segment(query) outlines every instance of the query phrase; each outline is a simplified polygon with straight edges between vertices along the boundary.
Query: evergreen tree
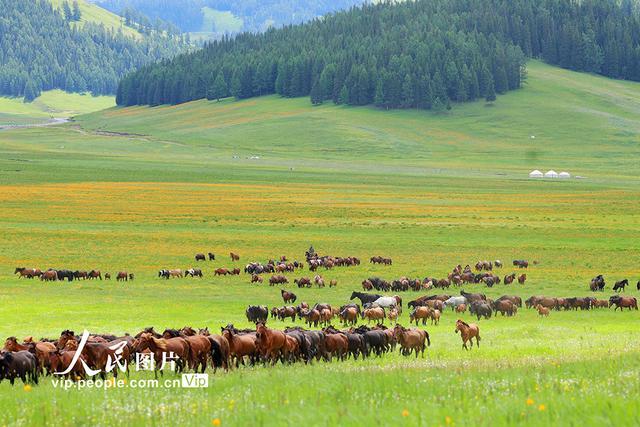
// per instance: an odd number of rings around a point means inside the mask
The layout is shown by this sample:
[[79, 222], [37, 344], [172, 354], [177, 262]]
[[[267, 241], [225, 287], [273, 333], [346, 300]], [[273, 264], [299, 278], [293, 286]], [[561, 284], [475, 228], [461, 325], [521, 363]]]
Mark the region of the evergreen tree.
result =
[[29, 103], [33, 101], [40, 96], [40, 91], [38, 90], [36, 84], [30, 78], [25, 86], [24, 93], [24, 101], [25, 103]]
[[488, 102], [494, 102], [496, 99], [496, 93], [493, 80], [493, 77], [490, 75], [487, 76], [487, 80], [486, 82], [487, 84], [485, 92], [485, 100]]
[[73, 13], [69, 4], [66, 0], [62, 4], [64, 16], [66, 21], [72, 21], [73, 19]]
[[75, 21], [80, 21], [81, 19], [81, 13], [77, 0], [75, 0], [73, 1], [72, 20]]
[[349, 91], [346, 85], [343, 85], [341, 90], [340, 91], [338, 104], [349, 104]]

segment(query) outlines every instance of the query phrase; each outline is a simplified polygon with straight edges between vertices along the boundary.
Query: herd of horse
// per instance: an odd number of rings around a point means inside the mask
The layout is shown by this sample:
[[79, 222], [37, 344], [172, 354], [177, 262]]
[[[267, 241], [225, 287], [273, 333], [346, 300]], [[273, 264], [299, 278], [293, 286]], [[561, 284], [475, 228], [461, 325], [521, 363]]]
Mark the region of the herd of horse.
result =
[[[54, 269], [50, 268], [46, 270], [36, 268], [16, 267], [14, 273], [20, 278], [24, 278], [31, 279], [38, 278], [43, 281], [58, 281], [91, 280], [95, 279], [104, 280], [111, 280], [111, 274], [109, 273], [102, 274], [100, 270], [82, 270]], [[117, 281], [130, 281], [134, 280], [134, 274], [126, 271], [121, 271], [115, 274], [115, 276]]]
[[[166, 354], [171, 353], [177, 374], [188, 371], [203, 372], [208, 368], [229, 370], [244, 365], [290, 363], [300, 362], [308, 364], [317, 361], [345, 360], [381, 356], [398, 348], [401, 355], [423, 355], [426, 348], [432, 344], [427, 330], [416, 328], [407, 328], [397, 324], [392, 329], [379, 324], [373, 327], [364, 325], [351, 327], [340, 330], [330, 325], [320, 330], [309, 330], [299, 327], [289, 327], [282, 330], [270, 328], [262, 321], [257, 321], [254, 329], [238, 329], [231, 324], [220, 328], [220, 334], [212, 334], [208, 328], [195, 329], [190, 327], [178, 329], [166, 329], [160, 334], [152, 327], [146, 328], [134, 335], [127, 334], [120, 336], [108, 334], [90, 335], [85, 342], [71, 330], [64, 330], [57, 339], [44, 338], [37, 341], [29, 336], [20, 341], [15, 337], [8, 337], [0, 354], [0, 381], [7, 378], [12, 385], [19, 378], [25, 383], [37, 384], [40, 376], [63, 372], [66, 378], [76, 381], [87, 378], [86, 367], [97, 372], [103, 380], [110, 373], [117, 378], [119, 369], [110, 369], [109, 365], [114, 360], [119, 360], [124, 372], [129, 376], [129, 367], [139, 354], [145, 354], [154, 360], [153, 369], [156, 376], [164, 363]], [[478, 346], [480, 339], [478, 326], [457, 320], [455, 331], [461, 334], [464, 349], [474, 337]]]

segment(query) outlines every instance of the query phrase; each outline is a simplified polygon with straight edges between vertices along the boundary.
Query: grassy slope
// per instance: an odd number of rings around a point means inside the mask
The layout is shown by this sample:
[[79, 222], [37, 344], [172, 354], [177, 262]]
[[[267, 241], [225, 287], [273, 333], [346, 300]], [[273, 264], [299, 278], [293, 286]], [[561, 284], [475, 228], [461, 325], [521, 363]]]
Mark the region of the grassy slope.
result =
[[[202, 27], [199, 32], [191, 32], [190, 35], [193, 39], [209, 39], [216, 36], [220, 36], [226, 33], [232, 33], [239, 32], [242, 28], [243, 24], [243, 20], [232, 13], [228, 11], [221, 11], [213, 9], [209, 7], [204, 7], [202, 10], [204, 17]], [[210, 31], [215, 27], [215, 32]]]
[[[64, 127], [3, 132], [0, 148], [0, 265], [6, 266], [0, 274], [0, 336], [17, 335], [55, 336], [64, 328], [133, 333], [146, 326], [171, 327], [208, 325], [214, 330], [228, 322], [248, 327], [242, 311], [250, 303], [281, 304], [278, 288], [250, 286], [246, 276], [213, 279], [212, 268], [232, 265], [224, 255], [234, 249], [246, 261], [284, 255], [298, 259], [311, 242], [323, 253], [392, 256], [393, 267], [362, 266], [321, 273], [340, 282], [337, 289], [294, 290], [302, 301], [342, 304], [364, 277], [444, 276], [453, 265], [483, 259], [539, 259], [524, 287], [467, 287], [490, 295], [515, 294], [586, 295], [587, 280], [602, 271], [610, 282], [625, 276], [638, 281], [636, 253], [640, 230], [637, 212], [640, 86], [561, 70], [533, 62], [527, 88], [499, 98], [495, 106], [463, 105], [444, 115], [416, 112], [382, 112], [367, 108], [311, 107], [306, 99], [284, 100], [273, 97], [237, 102], [200, 102], [170, 107], [113, 109], [84, 116]], [[408, 360], [396, 354], [377, 360], [265, 369], [259, 368], [218, 375], [209, 389], [188, 392], [119, 390], [66, 393], [52, 389], [47, 380], [29, 394], [0, 383], [0, 406], [7, 421], [21, 417], [32, 422], [78, 423], [70, 414], [96, 424], [144, 424], [148, 413], [161, 425], [183, 418], [201, 426], [219, 416], [224, 424], [324, 424], [361, 425], [363, 420], [444, 426], [448, 415], [455, 424], [499, 425], [606, 424], [613, 412], [619, 425], [637, 425], [640, 360], [638, 312], [555, 312], [546, 320], [523, 308], [516, 317], [481, 320], [482, 348], [468, 353], [459, 351], [459, 337], [453, 334], [454, 313], [444, 313], [441, 326], [428, 326], [433, 343], [427, 359]], [[135, 271], [138, 280], [125, 286], [107, 282], [45, 285], [12, 278], [10, 268], [17, 264]], [[190, 267], [193, 253], [212, 250], [220, 256], [217, 262], [204, 264], [206, 279], [160, 282], [154, 276], [159, 267]], [[523, 179], [532, 168], [566, 169], [590, 179], [556, 182]], [[403, 294], [405, 301], [422, 293]]]
[[[86, 22], [91, 22], [99, 24], [103, 24], [106, 28], [110, 28], [116, 31], [122, 30], [124, 34], [138, 38], [142, 35], [134, 29], [126, 26], [122, 21], [122, 18], [115, 14], [102, 8], [99, 6], [85, 0], [77, 0], [81, 11], [81, 23]], [[56, 8], [61, 9], [65, 0], [49, 0]], [[70, 5], [73, 2], [68, 1]]]
[[41, 96], [31, 103], [24, 103], [21, 98], [8, 98], [0, 97], [0, 125], [7, 124], [31, 124], [43, 122], [53, 117], [69, 117], [105, 109], [114, 106], [114, 97], [104, 96], [95, 97], [88, 94], [73, 94], [58, 90], [43, 92]]

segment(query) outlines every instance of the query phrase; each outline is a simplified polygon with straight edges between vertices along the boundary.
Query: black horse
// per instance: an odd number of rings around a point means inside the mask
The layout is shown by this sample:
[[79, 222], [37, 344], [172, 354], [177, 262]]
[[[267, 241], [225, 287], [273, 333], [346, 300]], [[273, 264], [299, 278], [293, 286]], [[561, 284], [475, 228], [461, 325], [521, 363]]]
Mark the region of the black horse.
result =
[[593, 291], [603, 291], [605, 287], [605, 280], [603, 276], [604, 275], [598, 275], [591, 280], [590, 285], [590, 290]]
[[372, 303], [374, 302], [381, 297], [381, 295], [375, 294], [371, 294], [355, 291], [353, 291], [351, 295], [350, 300], [352, 300], [356, 298], [360, 299], [362, 305], [366, 304], [367, 303]]
[[246, 313], [247, 321], [255, 323], [261, 322], [266, 323], [269, 314], [268, 307], [264, 306], [249, 306], [246, 310], [245, 315]]
[[69, 270], [57, 270], [56, 275], [57, 273], [57, 280], [62, 281], [66, 278], [69, 282], [73, 281], [75, 277], [74, 272], [73, 272]]
[[616, 282], [613, 288], [614, 291], [619, 292], [624, 291], [626, 286], [629, 286], [628, 279], [624, 279], [620, 281], [618, 281]]

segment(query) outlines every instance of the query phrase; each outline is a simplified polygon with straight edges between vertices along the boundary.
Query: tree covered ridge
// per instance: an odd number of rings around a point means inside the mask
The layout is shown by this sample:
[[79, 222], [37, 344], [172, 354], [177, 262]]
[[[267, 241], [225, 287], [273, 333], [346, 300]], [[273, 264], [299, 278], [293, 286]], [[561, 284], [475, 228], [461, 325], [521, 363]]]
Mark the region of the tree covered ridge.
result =
[[91, 92], [95, 94], [115, 94], [120, 78], [131, 71], [151, 62], [173, 55], [186, 47], [181, 39], [158, 34], [136, 39], [107, 29], [103, 26], [92, 23], [84, 23], [81, 27], [69, 25], [65, 16], [45, 0], [26, 1], [0, 0], [0, 95], [24, 96], [26, 101], [34, 100], [42, 91], [57, 88], [72, 92]]
[[610, 77], [640, 80], [639, 15], [631, 1], [597, 0], [419, 0], [399, 3], [391, 2], [355, 8], [304, 24], [258, 34], [245, 34], [211, 43], [202, 50], [146, 67], [124, 78], [118, 88], [117, 101], [119, 105], [180, 103], [202, 98], [215, 99], [232, 95], [241, 98], [277, 93], [286, 97], [309, 96], [314, 104], [328, 100], [353, 105], [373, 104], [385, 108], [447, 108], [451, 101], [462, 102], [480, 98], [495, 99], [495, 94], [520, 87], [524, 77], [525, 57], [538, 57], [562, 67], [599, 73]]

